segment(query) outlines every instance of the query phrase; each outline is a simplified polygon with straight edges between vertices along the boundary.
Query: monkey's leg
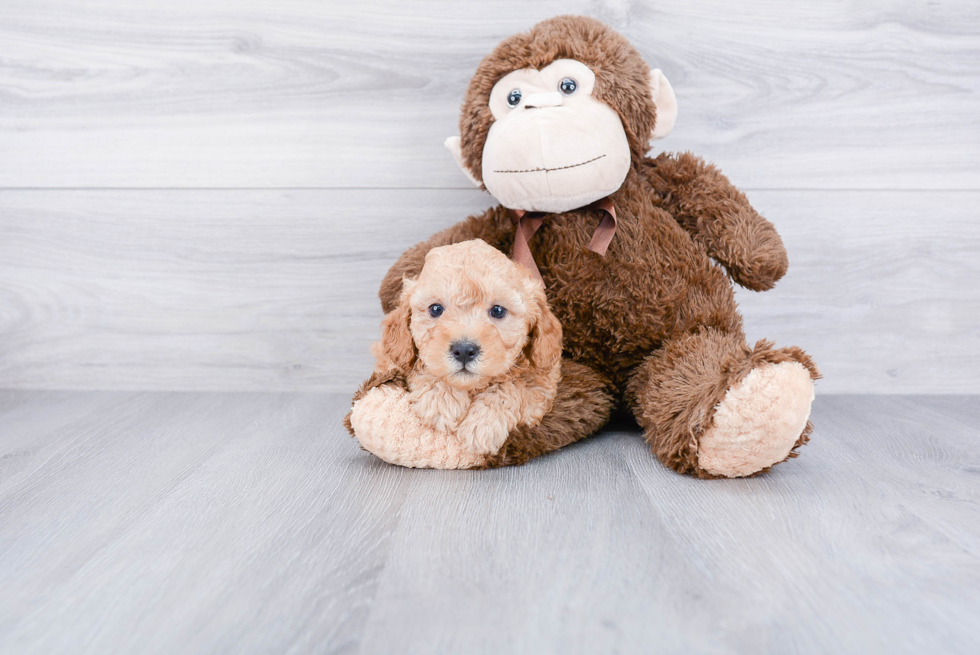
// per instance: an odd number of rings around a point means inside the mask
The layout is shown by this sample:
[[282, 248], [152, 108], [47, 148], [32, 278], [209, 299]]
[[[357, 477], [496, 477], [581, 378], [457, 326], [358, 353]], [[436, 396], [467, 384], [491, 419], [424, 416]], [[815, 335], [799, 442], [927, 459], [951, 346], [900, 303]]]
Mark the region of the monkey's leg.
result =
[[596, 433], [608, 420], [615, 403], [611, 384], [587, 366], [563, 358], [562, 365], [562, 374], [552, 410], [544, 416], [540, 424], [533, 428], [519, 427], [510, 435], [497, 453], [489, 457], [480, 468], [485, 468], [523, 464], [533, 458], [555, 450]]
[[726, 333], [713, 329], [705, 329], [697, 333], [675, 337], [645, 359], [631, 378], [627, 391], [627, 399], [653, 451], [667, 467], [702, 478], [751, 476], [795, 455], [794, 450], [806, 442], [812, 426], [808, 421], [813, 394], [813, 381], [820, 376], [811, 359], [799, 348], [772, 349], [770, 343], [760, 340], [753, 349], [746, 346], [742, 333]]
[[486, 458], [486, 454], [472, 451], [455, 436], [428, 426], [413, 411], [405, 390], [396, 384], [390, 383], [371, 388], [355, 401], [347, 421], [352, 432], [364, 449], [388, 463], [412, 468], [463, 469], [478, 467]]

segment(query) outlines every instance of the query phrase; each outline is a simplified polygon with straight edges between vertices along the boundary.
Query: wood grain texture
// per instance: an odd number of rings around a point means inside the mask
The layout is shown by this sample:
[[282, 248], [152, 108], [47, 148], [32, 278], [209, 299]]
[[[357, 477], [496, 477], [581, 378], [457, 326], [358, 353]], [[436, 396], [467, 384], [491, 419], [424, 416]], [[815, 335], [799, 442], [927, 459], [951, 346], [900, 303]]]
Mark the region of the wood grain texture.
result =
[[[304, 639], [341, 645], [360, 633], [387, 544], [386, 535], [404, 497], [404, 472], [376, 465], [352, 470], [344, 463], [355, 455], [349, 438], [338, 438], [344, 402], [317, 396], [143, 394], [120, 408], [106, 407], [97, 423], [79, 422], [70, 433], [52, 435], [46, 453], [28, 453], [32, 475], [0, 491], [0, 512], [4, 516], [0, 576], [0, 651], [13, 653], [74, 652], [183, 652], [211, 650], [220, 643], [220, 652], [284, 652], [283, 642], [305, 653]], [[50, 629], [53, 622], [102, 628], [77, 632]]]
[[0, 378], [2, 387], [258, 390], [295, 389], [352, 389], [373, 366], [368, 350], [382, 317], [377, 291], [382, 275], [403, 249], [442, 223], [449, 224], [488, 204], [488, 196], [472, 191], [371, 191], [81, 192], [0, 192], [0, 300]]
[[[829, 653], [973, 653], [980, 633], [980, 493], [979, 399], [975, 397], [822, 396], [813, 408], [816, 433], [799, 458], [751, 480], [698, 481], [672, 473], [655, 462], [634, 427], [624, 425], [519, 468], [476, 472], [416, 471], [389, 466], [357, 448], [339, 425], [348, 398], [339, 395], [1, 392], [0, 434], [17, 434], [35, 445], [12, 453], [0, 449], [1, 462], [18, 460], [20, 473], [0, 480], [0, 653], [96, 653], [623, 653], [676, 652]], [[46, 417], [65, 412], [73, 417], [58, 426]]]
[[812, 354], [825, 378], [817, 384], [819, 393], [980, 393], [980, 289], [972, 281], [980, 272], [980, 224], [977, 220], [978, 197], [975, 193], [864, 192], [752, 193], [750, 197], [759, 211], [774, 221], [788, 248], [790, 271], [772, 292], [758, 293], [737, 289], [749, 340], [768, 338], [784, 345], [797, 344]]
[[736, 183], [746, 188], [980, 189], [976, 163], [980, 150], [980, 9], [970, 0], [932, 2], [894, 1], [797, 3], [708, 0], [681, 3], [551, 0], [530, 4], [516, 0], [379, 2], [247, 1], [192, 0], [137, 3], [115, 0], [83, 3], [41, 0], [3, 4], [0, 16], [0, 187], [357, 187], [468, 188], [441, 143], [457, 131], [458, 109], [467, 82], [481, 58], [502, 38], [562, 12], [598, 16], [629, 37], [649, 63], [663, 69], [677, 90], [681, 112], [676, 131], [657, 148], [695, 151], [720, 164]]
[[[405, 248], [493, 202], [485, 193], [455, 190], [230, 191], [0, 191], [0, 388], [19, 388], [351, 391], [371, 372], [370, 342], [377, 338], [381, 314], [376, 292], [383, 274]], [[779, 228], [790, 252], [790, 272], [773, 292], [738, 292], [749, 336], [807, 348], [825, 375], [818, 392], [980, 393], [980, 262], [980, 224], [975, 220], [980, 194], [972, 192], [757, 191], [749, 197]]]

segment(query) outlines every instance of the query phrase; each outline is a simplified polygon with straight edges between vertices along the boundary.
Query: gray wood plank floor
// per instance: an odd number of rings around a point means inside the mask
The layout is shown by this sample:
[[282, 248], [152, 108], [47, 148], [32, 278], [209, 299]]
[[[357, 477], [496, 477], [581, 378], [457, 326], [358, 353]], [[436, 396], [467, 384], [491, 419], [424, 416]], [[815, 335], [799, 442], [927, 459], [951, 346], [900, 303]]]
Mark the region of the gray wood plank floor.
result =
[[338, 424], [349, 400], [340, 395], [0, 391], [0, 651], [7, 653], [614, 653], [686, 652], [737, 653], [975, 653], [980, 635], [980, 400], [976, 397], [821, 396], [814, 407], [815, 435], [800, 457], [757, 479], [703, 482], [672, 474], [653, 460], [633, 427], [625, 424], [524, 467], [482, 472], [415, 471], [388, 466], [359, 450]]

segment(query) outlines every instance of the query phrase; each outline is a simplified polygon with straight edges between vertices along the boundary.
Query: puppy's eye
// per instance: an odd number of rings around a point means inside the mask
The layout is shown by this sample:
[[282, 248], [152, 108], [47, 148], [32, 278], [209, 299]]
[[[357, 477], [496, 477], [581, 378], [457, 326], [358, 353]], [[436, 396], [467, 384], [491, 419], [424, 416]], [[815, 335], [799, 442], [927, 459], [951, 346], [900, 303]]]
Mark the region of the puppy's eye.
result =
[[574, 94], [578, 86], [576, 80], [567, 77], [562, 79], [559, 85], [559, 89], [562, 94], [567, 96]]
[[490, 317], [494, 319], [501, 319], [505, 317], [507, 313], [507, 309], [499, 305], [495, 305], [489, 309], [489, 313]]
[[512, 108], [516, 107], [520, 103], [522, 96], [522, 92], [518, 89], [513, 89], [509, 94], [507, 98], [508, 105]]
[[444, 311], [444, 307], [438, 303], [434, 303], [428, 307], [428, 312], [431, 317], [436, 318], [442, 315]]

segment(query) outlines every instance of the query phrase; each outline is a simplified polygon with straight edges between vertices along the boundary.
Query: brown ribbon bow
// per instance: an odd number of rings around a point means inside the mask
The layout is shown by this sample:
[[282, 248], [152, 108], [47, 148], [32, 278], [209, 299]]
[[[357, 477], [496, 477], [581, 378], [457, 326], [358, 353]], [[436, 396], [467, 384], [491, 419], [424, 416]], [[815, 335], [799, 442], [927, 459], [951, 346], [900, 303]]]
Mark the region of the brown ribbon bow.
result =
[[[524, 210], [509, 209], [509, 213], [516, 224], [515, 238], [512, 259], [532, 272], [542, 282], [544, 281], [529, 249], [529, 240], [541, 226], [545, 214], [540, 212], [528, 213]], [[616, 215], [615, 208], [611, 200], [607, 197], [586, 206], [586, 209], [599, 209], [606, 212], [593, 234], [588, 249], [604, 257], [616, 230]]]

